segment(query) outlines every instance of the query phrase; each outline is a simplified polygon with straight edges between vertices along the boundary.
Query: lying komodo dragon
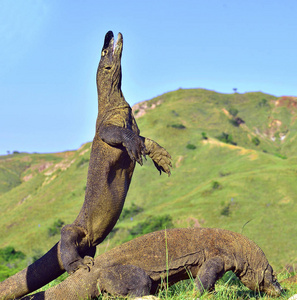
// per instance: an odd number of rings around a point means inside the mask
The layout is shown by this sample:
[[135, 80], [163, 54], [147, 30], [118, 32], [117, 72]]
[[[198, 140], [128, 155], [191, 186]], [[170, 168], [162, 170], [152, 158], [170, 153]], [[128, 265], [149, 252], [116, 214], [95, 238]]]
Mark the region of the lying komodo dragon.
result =
[[9, 299], [13, 297], [19, 297], [35, 290], [53, 280], [66, 271], [71, 273], [82, 267], [89, 267], [92, 263], [92, 258], [95, 254], [96, 246], [102, 242], [115, 225], [122, 210], [136, 162], [142, 165], [142, 156], [148, 155], [153, 161], [157, 169], [170, 175], [171, 158], [167, 151], [152, 140], [140, 136], [138, 128], [129, 105], [125, 100], [121, 90], [121, 60], [123, 40], [122, 36], [119, 32], [117, 41], [114, 46], [114, 34], [110, 31], [106, 34], [97, 73], [98, 106], [99, 110], [96, 125], [96, 131], [91, 150], [85, 198], [81, 211], [73, 223], [62, 228], [60, 241], [40, 259], [22, 271], [0, 283], [0, 299]]
[[47, 290], [21, 299], [26, 300], [90, 299], [97, 296], [104, 291], [114, 295], [128, 296], [140, 296], [155, 293], [160, 285], [167, 282], [171, 285], [181, 280], [193, 277], [200, 293], [206, 290], [214, 289], [215, 282], [227, 271], [232, 270], [247, 287], [253, 290], [265, 292], [273, 296], [280, 295], [282, 288], [275, 277], [273, 270], [261, 249], [252, 241], [240, 234], [222, 229], [208, 228], [186, 228], [182, 229], [172, 229], [154, 232], [132, 240], [96, 257], [94, 265], [91, 270], [81, 269], [71, 275], [64, 281], [58, 285]]

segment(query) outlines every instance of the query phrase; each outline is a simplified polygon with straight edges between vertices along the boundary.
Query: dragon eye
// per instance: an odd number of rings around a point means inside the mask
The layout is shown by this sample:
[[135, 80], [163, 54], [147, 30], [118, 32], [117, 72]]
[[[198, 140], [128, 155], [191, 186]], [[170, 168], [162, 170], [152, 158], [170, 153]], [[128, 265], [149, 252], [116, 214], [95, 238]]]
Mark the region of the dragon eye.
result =
[[102, 55], [103, 57], [107, 55], [108, 51], [109, 50], [105, 49], [102, 51]]

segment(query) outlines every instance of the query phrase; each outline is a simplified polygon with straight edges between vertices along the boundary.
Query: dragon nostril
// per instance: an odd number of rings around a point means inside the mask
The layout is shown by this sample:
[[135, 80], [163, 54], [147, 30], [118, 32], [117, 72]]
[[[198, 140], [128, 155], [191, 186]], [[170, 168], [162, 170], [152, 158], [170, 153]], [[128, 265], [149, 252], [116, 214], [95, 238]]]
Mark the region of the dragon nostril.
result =
[[107, 70], [110, 70], [112, 68], [109, 66], [104, 68]]

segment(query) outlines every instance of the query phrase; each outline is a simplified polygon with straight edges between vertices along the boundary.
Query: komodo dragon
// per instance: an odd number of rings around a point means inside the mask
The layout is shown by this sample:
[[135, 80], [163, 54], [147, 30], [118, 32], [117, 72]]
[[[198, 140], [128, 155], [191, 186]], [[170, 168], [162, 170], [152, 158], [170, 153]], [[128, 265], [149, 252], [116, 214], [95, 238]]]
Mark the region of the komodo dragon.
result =
[[47, 290], [21, 299], [44, 300], [68, 300], [94, 298], [104, 291], [114, 295], [128, 296], [141, 296], [156, 292], [159, 287], [167, 282], [171, 285], [181, 280], [193, 277], [200, 293], [206, 290], [213, 290], [216, 281], [227, 271], [231, 270], [237, 275], [244, 285], [253, 290], [265, 292], [273, 296], [280, 295], [282, 288], [275, 277], [273, 270], [261, 249], [252, 241], [240, 234], [222, 229], [210, 228], [185, 228], [181, 229], [171, 229], [150, 233], [118, 246], [107, 252], [96, 257], [94, 265], [90, 270], [80, 269], [58, 285]]
[[153, 161], [161, 175], [162, 170], [170, 176], [171, 158], [168, 152], [154, 141], [141, 136], [129, 105], [125, 100], [121, 90], [121, 60], [123, 41], [122, 34], [119, 32], [117, 41], [114, 46], [114, 34], [110, 31], [106, 34], [97, 73], [98, 109], [98, 115], [96, 123], [96, 131], [91, 150], [85, 198], [81, 211], [73, 223], [62, 228], [60, 241], [40, 259], [22, 271], [0, 283], [0, 299], [9, 299], [13, 297], [19, 297], [35, 290], [53, 280], [66, 271], [71, 273], [82, 267], [90, 267], [98, 244], [102, 242], [115, 225], [121, 213], [134, 169], [136, 161], [142, 166], [142, 156], [148, 155]]

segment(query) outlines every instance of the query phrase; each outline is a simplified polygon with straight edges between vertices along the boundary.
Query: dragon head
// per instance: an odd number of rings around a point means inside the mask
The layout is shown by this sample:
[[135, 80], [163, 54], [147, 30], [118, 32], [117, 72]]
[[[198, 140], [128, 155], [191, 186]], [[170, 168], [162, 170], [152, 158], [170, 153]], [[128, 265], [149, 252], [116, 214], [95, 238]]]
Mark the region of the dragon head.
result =
[[268, 295], [275, 296], [279, 296], [283, 290], [277, 279], [271, 266], [268, 264], [263, 276], [262, 282], [260, 282], [259, 287], [260, 291], [267, 293]]
[[257, 271], [255, 271], [249, 268], [246, 271], [244, 275], [240, 276], [240, 279], [244, 285], [248, 287], [250, 289], [256, 291], [264, 292], [271, 296], [279, 296], [283, 290], [281, 286], [277, 280], [273, 270], [271, 266], [268, 263], [266, 267], [264, 270], [264, 273], [262, 268]]
[[121, 33], [118, 33], [118, 37], [116, 43], [114, 43], [114, 36], [112, 31], [108, 31], [105, 36], [104, 43], [101, 53], [101, 57], [97, 71], [97, 75], [96, 77], [98, 93], [107, 93], [110, 95], [113, 91], [110, 90], [112, 89], [117, 91], [121, 91], [121, 60], [123, 45], [123, 37]]

